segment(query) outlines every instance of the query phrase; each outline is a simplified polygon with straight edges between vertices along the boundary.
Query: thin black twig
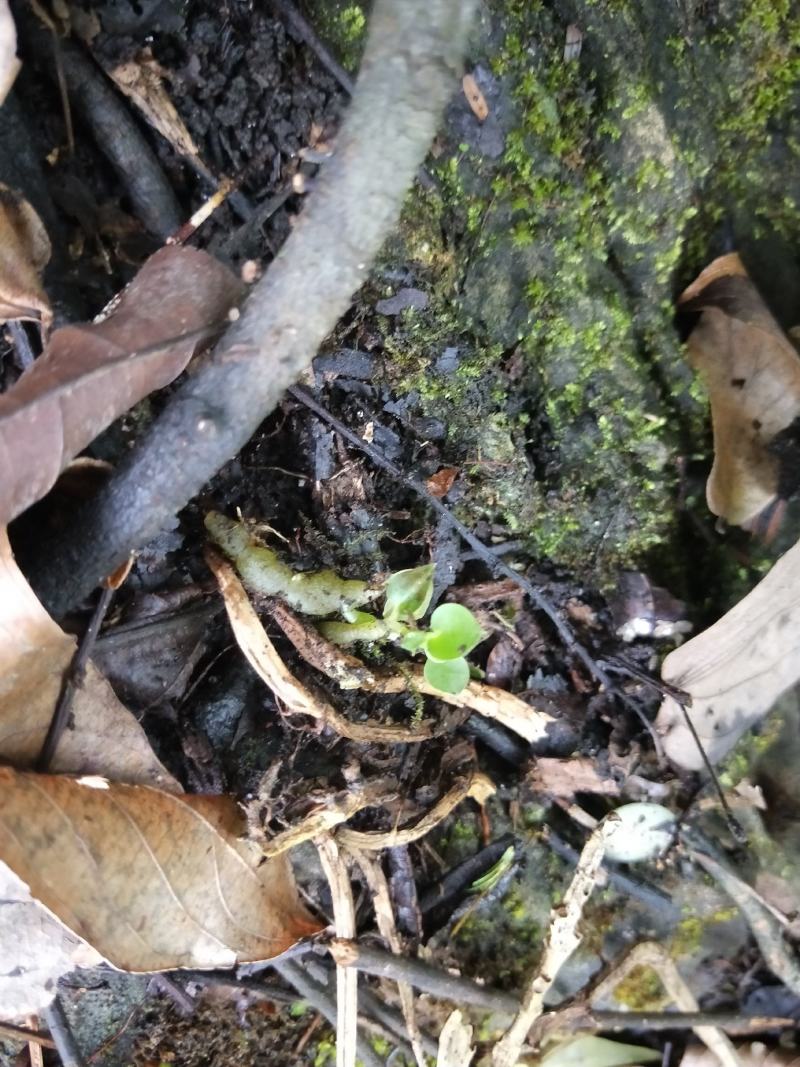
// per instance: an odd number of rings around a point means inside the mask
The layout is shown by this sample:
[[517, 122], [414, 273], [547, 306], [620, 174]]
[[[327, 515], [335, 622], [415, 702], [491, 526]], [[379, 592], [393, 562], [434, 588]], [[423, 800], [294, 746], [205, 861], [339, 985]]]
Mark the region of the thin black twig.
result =
[[721, 785], [710, 761], [685, 703], [681, 700], [674, 697], [681, 710], [686, 725], [700, 754], [703, 763], [719, 801], [728, 827], [735, 841], [741, 845], [746, 845], [748, 841], [746, 832], [730, 808]]
[[600, 662], [602, 666], [611, 673], [623, 674], [641, 682], [663, 695], [667, 695], [686, 706], [691, 706], [692, 702], [691, 694], [662, 680], [655, 677], [622, 657], [614, 657]]
[[319, 61], [338, 82], [348, 95], [352, 95], [355, 88], [354, 80], [332, 55], [311, 26], [290, 0], [272, 0], [272, 5], [294, 33], [303, 41], [316, 56]]
[[88, 626], [65, 673], [60, 693], [35, 769], [41, 773], [46, 772], [49, 768], [61, 737], [67, 724], [76, 691], [82, 686], [85, 676], [87, 664], [94, 648], [100, 629], [110, 606], [115, 590], [109, 585], [104, 585]]
[[331, 413], [300, 386], [291, 386], [287, 392], [359, 449], [377, 466], [382, 468], [425, 500], [428, 506], [448, 522], [494, 574], [502, 574], [516, 583], [528, 596], [536, 608], [549, 618], [566, 649], [578, 657], [593, 677], [610, 692], [614, 689], [606, 672], [577, 639], [557, 608], [524, 576], [515, 571], [488, 547], [437, 498], [430, 493], [422, 480], [408, 474], [373, 445], [368, 443]]
[[86, 1067], [86, 1063], [78, 1047], [65, 1012], [58, 996], [56, 996], [50, 1004], [43, 1012], [44, 1017], [62, 1063], [63, 1067]]

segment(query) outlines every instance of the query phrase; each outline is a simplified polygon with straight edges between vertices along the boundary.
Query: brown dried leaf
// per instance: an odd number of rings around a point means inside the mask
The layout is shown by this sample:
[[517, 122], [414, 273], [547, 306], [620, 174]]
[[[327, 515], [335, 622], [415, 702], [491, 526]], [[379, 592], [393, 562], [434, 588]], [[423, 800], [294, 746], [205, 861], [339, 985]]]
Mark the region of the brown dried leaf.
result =
[[[764, 579], [739, 603], [712, 626], [669, 654], [663, 663], [662, 679], [691, 695], [693, 701], [688, 713], [711, 763], [722, 760], [743, 733], [768, 713], [778, 698], [800, 678], [800, 544], [796, 545], [778, 561]], [[679, 704], [668, 695], [661, 705], [655, 725], [664, 738], [664, 751], [674, 763], [687, 770], [702, 770], [703, 762]]]
[[462, 88], [469, 105], [479, 122], [483, 123], [489, 114], [489, 108], [485, 98], [478, 85], [476, 80], [472, 74], [466, 73], [462, 80]]
[[151, 256], [102, 321], [85, 325], [64, 327], [54, 332], [46, 351], [6, 394], [0, 396], [0, 525], [4, 525], [48, 491], [65, 465], [113, 420], [148, 393], [169, 383], [182, 371], [200, 342], [200, 333], [220, 325], [240, 295], [241, 286], [228, 269], [207, 254], [191, 248], [166, 247]]
[[17, 38], [14, 20], [9, 7], [8, 0], [0, 0], [0, 104], [2, 104], [11, 88], [21, 65], [16, 55]]
[[426, 481], [426, 487], [429, 493], [435, 497], [440, 498], [445, 497], [452, 487], [459, 473], [458, 468], [448, 467], [444, 467], [439, 470]]
[[163, 77], [164, 71], [154, 58], [150, 48], [144, 48], [132, 59], [116, 66], [106, 68], [108, 75], [122, 92], [131, 99], [151, 125], [172, 145], [179, 154], [197, 156], [198, 150], [188, 130], [179, 115], [164, 86]]
[[[33, 765], [44, 741], [61, 687], [63, 674], [75, 653], [76, 639], [62, 631], [41, 606], [15, 563], [5, 531], [0, 531], [0, 760], [22, 767]], [[53, 759], [53, 770], [69, 773], [103, 774], [131, 783], [149, 784], [180, 792], [180, 786], [157, 759], [138, 721], [119, 701], [103, 675], [90, 663], [82, 686], [76, 690], [72, 708], [72, 728], [65, 731]]]
[[688, 341], [688, 355], [694, 367], [701, 373], [710, 395], [714, 440], [715, 460], [707, 486], [707, 501], [712, 512], [739, 526], [749, 524], [774, 501], [779, 493], [779, 458], [769, 450], [770, 443], [800, 415], [800, 359], [749, 279], [737, 253], [721, 257], [710, 264], [680, 298], [681, 310], [701, 313]]
[[620, 796], [620, 788], [611, 776], [603, 776], [591, 759], [582, 757], [562, 758], [538, 758], [527, 779], [535, 791], [555, 797], [573, 799], [576, 793], [582, 792], [615, 797]]
[[7, 186], [0, 183], [0, 321], [23, 320], [40, 321], [46, 329], [52, 320], [52, 313], [49, 302], [41, 284], [40, 275], [50, 258], [51, 246], [45, 227], [33, 207], [23, 198]]
[[300, 903], [288, 861], [281, 856], [266, 861], [255, 844], [247, 839], [244, 817], [232, 796], [180, 796], [146, 787], [110, 783], [103, 779], [37, 775], [0, 768], [3, 805], [0, 814], [0, 858], [30, 889], [34, 898], [114, 965], [125, 970], [148, 971], [187, 967], [230, 967], [239, 962], [271, 959], [319, 928]]
[[[30, 766], [37, 757], [48, 728], [61, 685], [62, 676], [74, 653], [77, 642], [50, 620], [15, 565], [5, 532], [0, 530], [0, 760]], [[41, 1011], [52, 999], [58, 977], [78, 966], [92, 966], [100, 960], [31, 898], [27, 887], [0, 861], [0, 939], [4, 965], [0, 979], [0, 1018], [19, 1018]], [[158, 760], [137, 720], [120, 704], [105, 678], [89, 663], [83, 685], [75, 691], [71, 728], [65, 731], [52, 763], [57, 770], [75, 773], [104, 773], [128, 782], [156, 785], [179, 792], [181, 787]]]

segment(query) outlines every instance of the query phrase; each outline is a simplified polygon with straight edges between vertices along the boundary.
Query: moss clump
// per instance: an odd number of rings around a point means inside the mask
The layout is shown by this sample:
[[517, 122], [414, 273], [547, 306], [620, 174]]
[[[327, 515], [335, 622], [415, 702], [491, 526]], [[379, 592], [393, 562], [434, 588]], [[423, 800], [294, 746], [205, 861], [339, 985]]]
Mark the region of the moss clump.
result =
[[344, 0], [313, 0], [313, 8], [312, 21], [319, 34], [332, 49], [346, 69], [352, 73], [357, 72], [366, 39], [367, 19], [366, 4]]
[[[428, 168], [439, 185], [413, 196], [391, 248], [391, 262], [406, 261], [430, 298], [427, 309], [396, 318], [386, 343], [393, 385], [418, 394], [421, 409], [448, 425], [449, 460], [467, 472], [464, 520], [499, 522], [528, 540], [533, 551], [605, 580], [647, 556], [667, 571], [678, 534], [678, 457], [710, 461], [707, 407], [686, 363], [674, 322], [674, 296], [718, 249], [713, 245], [723, 220], [741, 231], [740, 247], [778, 233], [790, 259], [800, 233], [800, 183], [793, 179], [800, 137], [796, 113], [800, 17], [789, 0], [726, 0], [708, 13], [651, 0], [567, 0], [556, 8], [536, 0], [495, 0], [486, 38], [474, 47], [473, 60], [493, 77], [490, 118], [503, 129], [499, 155], [483, 152], [484, 140], [456, 118]], [[565, 27], [572, 21], [584, 31], [583, 51], [577, 62], [563, 59]], [[682, 505], [707, 514], [700, 485], [683, 485]], [[437, 371], [437, 359], [446, 346], [459, 347], [460, 363], [446, 374]], [[769, 269], [776, 287], [786, 272]]]
[[638, 966], [633, 969], [626, 978], [617, 985], [614, 992], [615, 999], [631, 1011], [653, 1011], [662, 1009], [669, 1001], [658, 975], [648, 966]]

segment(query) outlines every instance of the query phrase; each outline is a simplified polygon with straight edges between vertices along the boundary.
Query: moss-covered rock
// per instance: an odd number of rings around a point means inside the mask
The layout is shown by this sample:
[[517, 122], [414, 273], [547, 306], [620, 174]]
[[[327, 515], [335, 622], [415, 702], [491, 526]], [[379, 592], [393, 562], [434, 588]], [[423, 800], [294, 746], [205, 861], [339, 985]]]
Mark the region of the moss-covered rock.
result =
[[[391, 257], [403, 246], [432, 297], [425, 311], [404, 313], [390, 331], [391, 373], [399, 387], [416, 390], [423, 410], [448, 424], [450, 446], [470, 478], [465, 517], [500, 521], [527, 538], [534, 552], [608, 579], [615, 571], [668, 544], [676, 529], [678, 459], [707, 448], [705, 405], [684, 361], [674, 322], [674, 296], [726, 241], [735, 243], [784, 322], [799, 294], [800, 205], [797, 52], [800, 18], [788, 0], [723, 0], [717, 5], [663, 5], [657, 0], [498, 0], [484, 6], [469, 62], [491, 114], [481, 125], [461, 97], [453, 101], [432, 168], [436, 183], [406, 216]], [[564, 60], [565, 29], [572, 24], [584, 35], [580, 57]], [[441, 353], [449, 346], [458, 347], [458, 366], [439, 371]]]

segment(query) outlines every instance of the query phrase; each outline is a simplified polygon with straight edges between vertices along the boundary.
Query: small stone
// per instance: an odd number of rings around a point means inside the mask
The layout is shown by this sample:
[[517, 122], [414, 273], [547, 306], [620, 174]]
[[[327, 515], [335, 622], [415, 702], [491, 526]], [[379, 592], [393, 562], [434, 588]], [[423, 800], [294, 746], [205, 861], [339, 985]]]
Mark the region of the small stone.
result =
[[389, 315], [396, 315], [407, 309], [422, 310], [428, 306], [428, 296], [420, 290], [413, 288], [402, 288], [392, 297], [381, 300], [375, 306], [375, 310], [382, 314]]

